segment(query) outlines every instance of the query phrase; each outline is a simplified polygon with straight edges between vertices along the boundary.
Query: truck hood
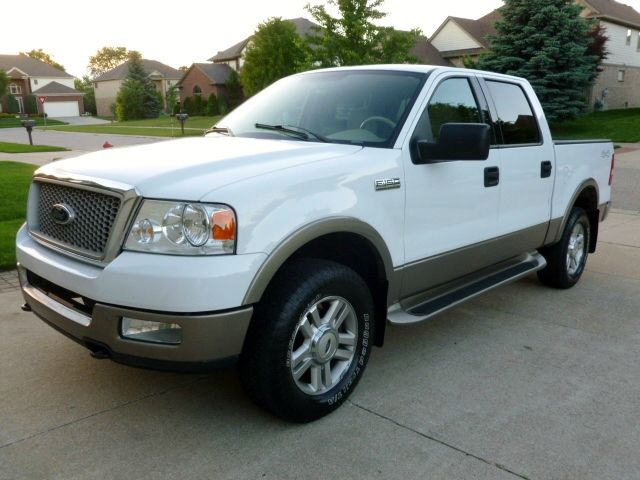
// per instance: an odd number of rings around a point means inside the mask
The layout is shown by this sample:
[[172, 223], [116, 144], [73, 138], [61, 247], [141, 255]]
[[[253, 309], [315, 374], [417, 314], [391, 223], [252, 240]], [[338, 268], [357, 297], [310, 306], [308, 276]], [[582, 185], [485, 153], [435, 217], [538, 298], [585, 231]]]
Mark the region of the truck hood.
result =
[[124, 183], [135, 187], [145, 197], [196, 201], [219, 188], [256, 176], [309, 163], [353, 154], [363, 147], [357, 146], [286, 140], [271, 140], [210, 135], [210, 136], [167, 141], [146, 145], [105, 150], [55, 162], [40, 168], [37, 173], [52, 174], [58, 176], [77, 175]]

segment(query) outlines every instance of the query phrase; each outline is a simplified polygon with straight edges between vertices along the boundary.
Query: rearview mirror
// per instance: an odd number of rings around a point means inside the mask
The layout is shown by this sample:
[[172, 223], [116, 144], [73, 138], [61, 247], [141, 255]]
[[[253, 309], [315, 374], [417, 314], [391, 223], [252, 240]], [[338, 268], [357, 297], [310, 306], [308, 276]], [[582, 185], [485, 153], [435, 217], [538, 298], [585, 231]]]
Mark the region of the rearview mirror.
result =
[[442, 125], [438, 142], [431, 142], [424, 140], [414, 140], [411, 150], [413, 163], [418, 164], [436, 163], [461, 160], [474, 161], [483, 161], [488, 158], [491, 141], [490, 126], [483, 123], [449, 123]]

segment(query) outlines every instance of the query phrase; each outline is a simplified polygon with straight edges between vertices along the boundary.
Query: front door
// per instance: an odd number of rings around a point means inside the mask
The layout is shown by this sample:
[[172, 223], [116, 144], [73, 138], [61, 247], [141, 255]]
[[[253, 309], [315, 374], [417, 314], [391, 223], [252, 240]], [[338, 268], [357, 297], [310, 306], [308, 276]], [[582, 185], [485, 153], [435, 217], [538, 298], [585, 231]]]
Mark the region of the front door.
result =
[[15, 96], [17, 97], [13, 97], [16, 99], [18, 107], [18, 113], [22, 114], [25, 113], [23, 98], [20, 96]]
[[[455, 161], [415, 165], [411, 159], [410, 146], [406, 145], [404, 151], [406, 194], [405, 240], [405, 264], [402, 297], [408, 296], [458, 277], [494, 262], [491, 258], [478, 253], [483, 242], [494, 237], [498, 223], [498, 208], [500, 197], [500, 184], [484, 186], [486, 173], [500, 168], [500, 150], [492, 148], [487, 160], [469, 161]], [[423, 112], [416, 124], [411, 141], [420, 140], [437, 141], [441, 125], [446, 123], [491, 123], [488, 107], [475, 77], [449, 73], [439, 76], [431, 85]]]

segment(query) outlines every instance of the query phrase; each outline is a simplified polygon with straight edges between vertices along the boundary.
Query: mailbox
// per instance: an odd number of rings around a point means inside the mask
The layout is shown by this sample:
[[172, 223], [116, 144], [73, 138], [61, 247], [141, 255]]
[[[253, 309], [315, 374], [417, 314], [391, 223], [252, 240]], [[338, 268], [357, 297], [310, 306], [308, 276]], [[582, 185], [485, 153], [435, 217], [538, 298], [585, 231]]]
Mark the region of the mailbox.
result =
[[182, 135], [184, 135], [184, 125], [186, 121], [189, 117], [189, 115], [185, 113], [179, 113], [175, 115], [175, 116], [180, 123], [181, 123], [181, 127]]
[[32, 132], [33, 128], [36, 124], [35, 120], [24, 119], [26, 120], [21, 120], [22, 125], [26, 130], [28, 134], [30, 145], [33, 145], [32, 136]]

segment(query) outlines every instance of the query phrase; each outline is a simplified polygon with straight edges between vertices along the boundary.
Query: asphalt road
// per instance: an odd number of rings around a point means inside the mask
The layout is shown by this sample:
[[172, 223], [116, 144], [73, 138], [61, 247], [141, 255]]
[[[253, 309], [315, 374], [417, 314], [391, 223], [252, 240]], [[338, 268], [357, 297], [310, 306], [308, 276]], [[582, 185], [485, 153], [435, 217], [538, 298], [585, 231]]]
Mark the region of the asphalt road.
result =
[[[532, 276], [467, 303], [430, 322], [412, 327], [389, 328], [385, 348], [374, 350], [367, 371], [351, 399], [335, 413], [315, 423], [301, 426], [283, 423], [253, 406], [243, 393], [232, 369], [206, 375], [183, 375], [140, 370], [90, 358], [86, 351], [19, 308], [21, 299], [17, 289], [0, 294], [0, 479], [148, 478], [321, 479], [333, 478], [427, 479], [637, 479], [639, 475], [640, 355], [640, 213], [613, 213], [603, 225], [597, 253], [591, 256], [581, 283], [565, 292], [545, 288]], [[618, 171], [616, 198], [621, 202], [635, 192], [621, 193], [627, 167], [634, 171], [635, 159]], [[619, 164], [626, 164], [628, 155], [619, 155]], [[639, 210], [635, 203], [625, 210]]]

